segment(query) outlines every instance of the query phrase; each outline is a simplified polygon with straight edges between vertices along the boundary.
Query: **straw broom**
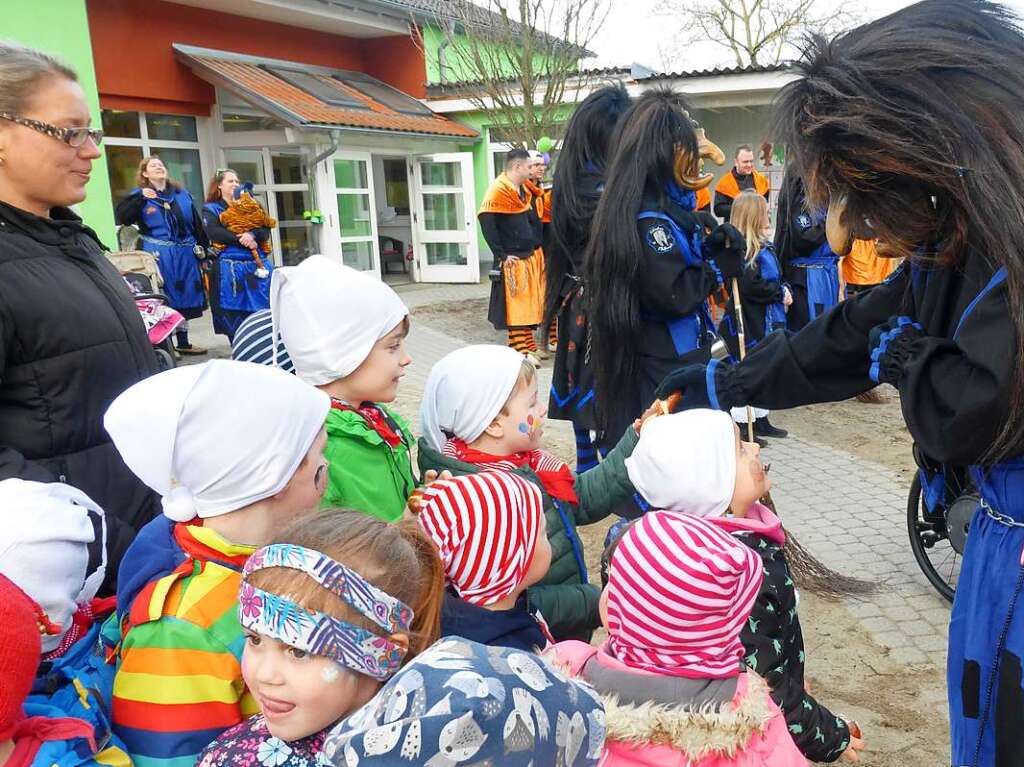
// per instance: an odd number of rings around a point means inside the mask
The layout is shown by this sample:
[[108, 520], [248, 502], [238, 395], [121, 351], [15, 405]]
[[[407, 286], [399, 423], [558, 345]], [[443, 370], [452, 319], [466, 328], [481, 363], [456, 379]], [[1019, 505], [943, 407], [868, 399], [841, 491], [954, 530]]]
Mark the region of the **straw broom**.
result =
[[[878, 584], [842, 574], [828, 567], [814, 556], [784, 526], [785, 540], [783, 549], [795, 584], [820, 597], [834, 601], [846, 596], [861, 596], [875, 591]], [[745, 359], [745, 333], [738, 279], [734, 277], [731, 282], [738, 338], [740, 360]], [[747, 420], [747, 441], [754, 442], [752, 406], [748, 404], [746, 408]], [[776, 507], [769, 491], [762, 497], [761, 502], [778, 516]], [[770, 466], [766, 466], [764, 470], [769, 471]]]

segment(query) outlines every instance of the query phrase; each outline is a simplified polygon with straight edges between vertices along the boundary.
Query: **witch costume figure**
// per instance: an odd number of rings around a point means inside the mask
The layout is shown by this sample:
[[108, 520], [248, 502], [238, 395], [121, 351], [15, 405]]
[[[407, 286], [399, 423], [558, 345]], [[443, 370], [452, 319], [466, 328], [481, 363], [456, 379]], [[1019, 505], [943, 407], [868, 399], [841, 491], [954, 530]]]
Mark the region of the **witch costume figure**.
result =
[[727, 260], [731, 274], [742, 272], [745, 244], [742, 235], [728, 223], [717, 227], [706, 237], [707, 214], [695, 213], [696, 189], [709, 185], [713, 177], [700, 171], [702, 156], [724, 164], [722, 153], [691, 120], [682, 97], [670, 90], [655, 90], [640, 96], [622, 119], [584, 260], [590, 358], [595, 380], [596, 423], [601, 446], [613, 446], [633, 420], [650, 404], [659, 381], [697, 349], [709, 347], [715, 335], [707, 298], [723, 284], [722, 266]]
[[790, 331], [797, 331], [836, 305], [839, 299], [839, 257], [830, 247], [825, 231], [826, 212], [823, 208], [815, 209], [808, 208], [803, 182], [796, 173], [787, 173], [782, 185], [776, 216], [775, 252], [782, 261], [785, 279], [792, 292], [793, 302], [788, 311], [786, 326]]
[[743, 363], [683, 366], [659, 387], [660, 393], [683, 391], [682, 407], [730, 407], [744, 402], [774, 409], [849, 398], [884, 382], [898, 388], [906, 423], [916, 443], [924, 487], [944, 488], [944, 475], [968, 473], [977, 490], [949, 627], [948, 688], [953, 766], [1012, 767], [1024, 752], [1022, 661], [1024, 654], [1024, 348], [1024, 219], [1024, 34], [1007, 9], [983, 0], [928, 0], [829, 40], [814, 38], [798, 66], [799, 78], [783, 88], [777, 103], [778, 132], [805, 184], [811, 207], [827, 208], [826, 230], [833, 251], [844, 255], [854, 239], [877, 239], [879, 255], [907, 259], [883, 284], [848, 299], [794, 335], [772, 334]]
[[587, 97], [574, 112], [566, 131], [555, 172], [551, 210], [551, 238], [545, 250], [547, 258], [547, 287], [544, 325], [556, 320], [558, 336], [547, 417], [572, 422], [577, 445], [577, 473], [593, 468], [598, 460], [591, 434], [596, 429], [593, 374], [590, 366], [589, 333], [583, 285], [584, 259], [594, 214], [604, 186], [604, 175], [618, 122], [629, 106], [630, 99], [624, 87], [611, 85], [599, 89]]

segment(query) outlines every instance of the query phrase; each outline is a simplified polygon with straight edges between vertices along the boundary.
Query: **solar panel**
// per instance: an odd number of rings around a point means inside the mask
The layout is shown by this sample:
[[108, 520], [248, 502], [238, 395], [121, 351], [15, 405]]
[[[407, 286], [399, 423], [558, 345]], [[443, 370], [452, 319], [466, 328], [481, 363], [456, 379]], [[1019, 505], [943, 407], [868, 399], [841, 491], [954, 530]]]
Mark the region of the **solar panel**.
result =
[[336, 79], [364, 94], [374, 100], [398, 112], [405, 114], [425, 116], [432, 116], [433, 112], [426, 106], [412, 97], [377, 80], [368, 76], [355, 73], [347, 73], [343, 75], [333, 75]]
[[276, 77], [329, 105], [357, 109], [368, 109], [367, 104], [356, 97], [344, 93], [310, 73], [273, 66], [264, 65], [261, 67]]

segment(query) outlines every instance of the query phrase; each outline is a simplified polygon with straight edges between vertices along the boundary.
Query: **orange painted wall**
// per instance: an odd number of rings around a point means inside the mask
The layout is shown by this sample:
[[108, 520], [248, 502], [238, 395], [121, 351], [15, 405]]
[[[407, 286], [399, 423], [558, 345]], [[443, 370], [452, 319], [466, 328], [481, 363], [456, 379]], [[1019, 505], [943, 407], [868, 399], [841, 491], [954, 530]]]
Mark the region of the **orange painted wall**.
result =
[[409, 36], [392, 36], [387, 38], [361, 39], [364, 65], [363, 71], [416, 98], [424, 98], [426, 94], [426, 83], [427, 79], [424, 55], [418, 44]]
[[87, 0], [87, 10], [101, 105], [108, 108], [140, 109], [159, 107], [159, 111], [207, 115], [215, 98], [214, 89], [176, 60], [171, 44], [178, 43], [366, 72], [413, 95], [423, 95], [425, 78], [424, 58], [412, 40], [403, 36], [361, 40], [156, 0]]

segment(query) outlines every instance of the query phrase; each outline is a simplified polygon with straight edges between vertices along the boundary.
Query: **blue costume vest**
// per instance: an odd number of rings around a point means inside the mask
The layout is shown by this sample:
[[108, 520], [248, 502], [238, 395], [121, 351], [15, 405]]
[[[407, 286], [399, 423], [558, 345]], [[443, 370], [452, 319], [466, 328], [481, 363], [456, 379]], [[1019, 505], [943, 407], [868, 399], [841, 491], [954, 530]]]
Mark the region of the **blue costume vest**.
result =
[[[807, 278], [808, 317], [811, 322], [820, 314], [826, 312], [838, 303], [839, 280], [838, 267], [839, 258], [825, 241], [810, 256], [792, 259], [789, 264], [806, 270]], [[812, 224], [817, 225], [824, 221], [826, 212], [821, 210], [812, 216]], [[819, 304], [823, 309], [818, 309]]]
[[[156, 256], [164, 282], [163, 291], [173, 308], [196, 317], [205, 306], [206, 300], [199, 268], [194, 249], [197, 243], [195, 233], [192, 228], [194, 207], [192, 198], [187, 190], [167, 188], [153, 200], [144, 199], [139, 222], [142, 248]], [[181, 214], [180, 218], [174, 214], [172, 206], [177, 207]], [[131, 194], [141, 194], [141, 189], [134, 189]]]
[[[265, 277], [256, 276], [256, 272], [259, 267], [250, 250], [231, 242], [217, 255], [219, 281], [219, 285], [211, 285], [211, 291], [218, 290], [218, 301], [214, 302], [217, 308], [234, 312], [250, 313], [269, 308], [269, 293], [273, 263], [270, 255], [261, 253], [262, 264], [268, 273]], [[204, 208], [219, 217], [228, 207], [224, 200], [207, 203]], [[232, 333], [240, 322], [240, 318]]]
[[[1020, 717], [1024, 709], [1024, 685], [1021, 678], [1024, 659], [1024, 606], [1020, 599], [1024, 585], [1024, 457], [1018, 456], [989, 467], [973, 466], [968, 470], [982, 500], [971, 521], [950, 621], [947, 672], [953, 764], [980, 767], [1013, 763], [1019, 744]], [[931, 509], [943, 496], [944, 471], [930, 478], [921, 470], [924, 501]], [[965, 310], [953, 335], [955, 341], [964, 322], [985, 295], [1005, 280], [1007, 271], [1002, 267]]]
[[[714, 328], [713, 319], [706, 301], [696, 313], [665, 323], [670, 335], [676, 352], [680, 357], [704, 345], [708, 340]], [[703, 263], [702, 252], [702, 234], [700, 226], [696, 226], [692, 232], [686, 234], [674, 219], [663, 211], [655, 210], [644, 210], [637, 214], [637, 219], [656, 218], [664, 222], [669, 228], [687, 266], [696, 266]], [[683, 195], [682, 199], [677, 201], [682, 202], [684, 209], [692, 210], [695, 204], [695, 194], [689, 191], [689, 208], [686, 208], [687, 195]]]
[[[761, 249], [755, 258], [756, 264], [763, 279], [768, 282], [780, 283], [782, 278], [778, 261], [772, 248], [767, 246]], [[764, 334], [766, 336], [775, 330], [784, 329], [786, 325], [786, 315], [784, 303], [778, 302], [767, 305], [765, 321]]]

